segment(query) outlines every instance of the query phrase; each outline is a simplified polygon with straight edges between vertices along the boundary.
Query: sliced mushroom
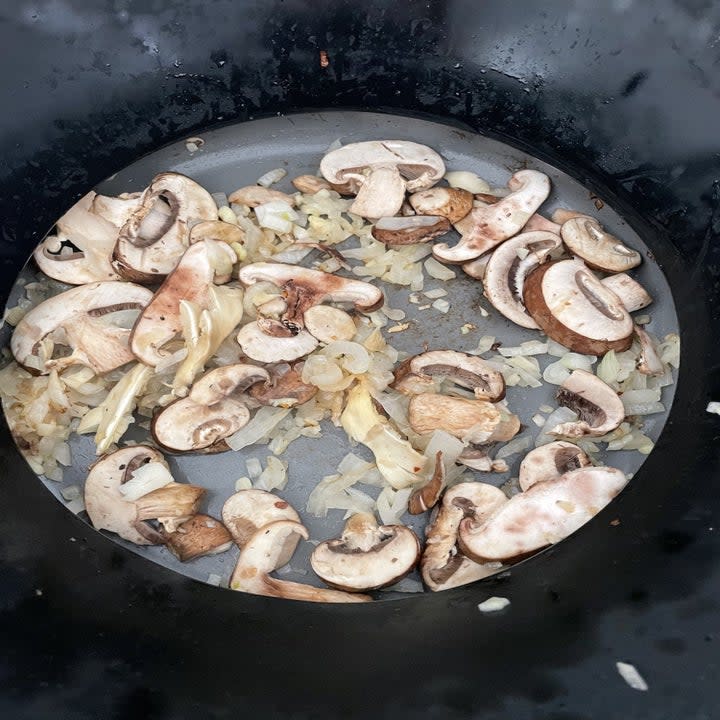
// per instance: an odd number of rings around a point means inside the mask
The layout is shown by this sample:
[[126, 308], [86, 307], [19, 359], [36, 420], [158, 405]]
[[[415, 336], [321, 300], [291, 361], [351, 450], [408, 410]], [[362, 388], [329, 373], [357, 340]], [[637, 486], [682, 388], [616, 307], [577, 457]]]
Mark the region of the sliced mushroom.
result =
[[422, 435], [441, 429], [464, 441], [474, 443], [482, 443], [509, 440], [519, 431], [520, 423], [516, 416], [509, 413], [501, 407], [483, 400], [473, 400], [430, 393], [422, 393], [411, 398], [408, 409], [408, 422], [415, 432]]
[[[45, 374], [54, 367], [58, 369], [73, 364], [85, 364], [97, 373], [104, 373], [121, 366], [134, 359], [128, 347], [130, 330], [102, 322], [102, 317], [121, 310], [144, 309], [152, 299], [152, 292], [144, 287], [126, 282], [109, 281], [82, 285], [45, 300], [27, 313], [16, 326], [11, 339], [11, 349], [17, 362], [34, 372]], [[57, 360], [51, 360], [52, 348], [48, 352], [47, 344], [56, 343], [72, 347], [72, 354]]]
[[605, 287], [613, 292], [621, 301], [626, 310], [630, 313], [645, 308], [653, 302], [652, 298], [642, 285], [630, 276], [624, 273], [617, 273], [604, 278], [600, 281]]
[[441, 216], [445, 218], [451, 223], [456, 223], [470, 213], [473, 207], [473, 194], [465, 190], [458, 188], [435, 187], [414, 193], [409, 198], [410, 204], [419, 216]]
[[253, 185], [240, 188], [229, 195], [228, 200], [231, 203], [236, 203], [253, 208], [271, 202], [282, 202], [287, 204], [292, 207], [294, 204], [294, 197], [283, 192], [257, 185]]
[[50, 277], [65, 283], [78, 285], [92, 282], [118, 280], [120, 276], [114, 269], [111, 263], [112, 254], [118, 235], [118, 228], [107, 220], [92, 212], [91, 207], [96, 196], [94, 192], [90, 192], [82, 198], [57, 221], [55, 234], [47, 236], [34, 251], [33, 256], [40, 270]]
[[445, 466], [443, 460], [443, 451], [437, 450], [435, 457], [435, 465], [433, 473], [430, 479], [420, 487], [415, 489], [408, 500], [408, 513], [414, 515], [422, 514], [436, 505], [445, 486], [446, 477]]
[[649, 334], [637, 325], [635, 325], [634, 330], [640, 344], [640, 356], [637, 364], [637, 368], [640, 373], [650, 376], [662, 376], [665, 372], [665, 367], [661, 359]]
[[98, 194], [94, 194], [90, 208], [91, 212], [113, 224], [118, 230], [122, 228], [139, 206], [142, 193], [138, 192], [131, 193], [123, 193], [118, 196], [109, 196]]
[[521, 231], [524, 233], [537, 231], [550, 232], [560, 236], [561, 225], [548, 219], [538, 213], [534, 213], [529, 219]]
[[137, 209], [130, 217], [120, 231], [113, 255], [113, 267], [126, 279], [141, 282], [159, 282], [174, 269], [188, 245], [190, 228], [197, 222], [217, 220], [217, 207], [211, 195], [196, 182], [181, 174], [166, 172], [156, 176], [142, 195]]
[[[284, 520], [300, 523], [300, 517], [290, 504], [278, 496], [266, 491], [254, 488], [237, 491], [225, 501], [222, 511], [223, 522], [230, 532], [234, 541], [242, 549], [254, 534], [260, 529], [273, 522]], [[294, 544], [289, 541], [286, 546], [286, 556], [278, 556], [278, 567], [287, 564], [295, 550], [301, 536], [296, 535]]]
[[369, 596], [356, 593], [347, 593], [273, 578], [269, 574], [286, 564], [293, 553], [288, 548], [294, 549], [301, 538], [306, 540], [310, 537], [305, 527], [298, 522], [287, 520], [278, 520], [262, 527], [251, 536], [241, 551], [239, 559], [230, 582], [231, 589], [259, 595], [311, 602], [367, 602], [372, 600]]
[[561, 424], [550, 430], [550, 434], [569, 437], [602, 436], [617, 428], [624, 419], [625, 415], [623, 403], [615, 391], [594, 374], [578, 369], [572, 372], [559, 388], [557, 394], [558, 403], [576, 412], [579, 417], [579, 421]]
[[259, 383], [250, 388], [249, 395], [260, 404], [282, 407], [292, 407], [306, 403], [317, 394], [318, 388], [314, 385], [303, 383], [301, 365], [287, 367], [282, 373], [277, 369], [273, 369], [270, 373], [270, 380], [264, 384]]
[[580, 259], [556, 261], [539, 266], [526, 277], [523, 296], [524, 303], [531, 316], [545, 333], [555, 341], [578, 353], [602, 355], [611, 350], [622, 351], [627, 349], [632, 342], [633, 322], [617, 296], [605, 287]]
[[492, 459], [490, 456], [486, 447], [481, 446], [479, 447], [466, 447], [457, 458], [458, 463], [477, 471], [489, 473], [489, 472], [500, 473], [507, 472], [509, 468], [506, 461], [502, 459]]
[[461, 265], [462, 269], [466, 274], [475, 279], [483, 280], [487, 265], [492, 256], [492, 252], [488, 252], [480, 257], [465, 263]]
[[406, 189], [412, 192], [430, 187], [442, 178], [445, 168], [442, 158], [430, 147], [407, 141], [386, 140], [351, 143], [325, 154], [320, 165], [321, 174], [332, 184], [343, 184], [349, 181], [356, 181], [361, 186], [349, 211], [362, 217], [375, 218], [397, 215], [403, 202]]
[[442, 351], [431, 351], [417, 355], [402, 363], [396, 371], [393, 388], [402, 393], [409, 394], [425, 392], [434, 387], [434, 378], [446, 378], [459, 386], [473, 390], [476, 398], [496, 402], [505, 397], [505, 383], [502, 374], [481, 358], [456, 351], [444, 350]]
[[242, 245], [245, 240], [245, 233], [243, 229], [236, 225], [218, 220], [199, 222], [190, 229], [189, 244], [194, 244], [200, 241], [208, 239], [227, 243], [229, 245], [236, 243]]
[[378, 219], [372, 228], [372, 235], [379, 241], [391, 246], [416, 244], [428, 242], [436, 237], [447, 233], [450, 229], [450, 222], [443, 217], [428, 215], [413, 215], [400, 217], [383, 217]]
[[573, 443], [562, 441], [556, 441], [538, 447], [529, 452], [521, 462], [519, 470], [519, 485], [524, 492], [537, 483], [557, 478], [570, 471], [591, 465], [590, 459], [582, 449]]
[[318, 345], [318, 340], [305, 330], [301, 330], [286, 337], [273, 336], [263, 331], [257, 320], [243, 326], [238, 333], [237, 340], [244, 354], [251, 359], [264, 363], [291, 362], [305, 356], [314, 350]]
[[559, 208], [554, 210], [551, 216], [551, 221], [562, 226], [566, 222], [572, 219], [584, 219], [593, 221], [597, 220], [593, 217], [580, 212], [571, 210], [564, 208]]
[[547, 197], [550, 190], [550, 183], [548, 177], [542, 173], [531, 170], [521, 170], [513, 175], [508, 183], [508, 187], [512, 192], [497, 202], [483, 207], [475, 207], [471, 213], [473, 224], [471, 229], [461, 237], [460, 241], [452, 249], [446, 244], [436, 244], [433, 248], [433, 254], [438, 260], [451, 263], [463, 263], [478, 257], [519, 232]]
[[182, 562], [186, 562], [202, 556], [219, 554], [228, 550], [233, 544], [232, 538], [226, 527], [219, 521], [207, 515], [197, 514], [179, 525], [173, 532], [161, 531], [168, 549]]
[[332, 587], [352, 592], [374, 590], [394, 584], [414, 568], [420, 558], [420, 543], [414, 532], [403, 525], [378, 525], [373, 515], [369, 513], [357, 513], [348, 520], [340, 538], [322, 542], [313, 551], [310, 559], [312, 568], [319, 577]]
[[322, 190], [331, 190], [331, 184], [321, 178], [313, 175], [302, 175], [293, 179], [292, 182], [293, 186], [300, 192], [306, 194], [314, 194]]
[[162, 348], [182, 331], [181, 301], [194, 302], [202, 308], [208, 307], [210, 285], [220, 284], [229, 280], [233, 265], [237, 258], [233, 250], [224, 242], [207, 239], [198, 242], [188, 248], [174, 270], [167, 277], [136, 323], [131, 336], [131, 348], [136, 357], [146, 364], [155, 367], [167, 354]]
[[477, 523], [470, 517], [461, 521], [458, 538], [459, 546], [466, 555], [478, 562], [516, 560], [558, 542], [577, 530], [608, 504], [623, 488], [627, 482], [625, 475], [618, 469], [607, 467], [584, 467], [564, 474], [560, 477], [535, 484], [526, 491], [513, 496], [508, 502], [498, 508], [483, 522]]
[[494, 486], [477, 482], [458, 483], [447, 490], [436, 518], [428, 527], [426, 543], [421, 562], [421, 571], [424, 583], [433, 592], [461, 586], [478, 580], [493, 574], [501, 569], [503, 563], [495, 562], [479, 564], [465, 556], [457, 545], [458, 528], [463, 518], [473, 518], [477, 523], [481, 523], [494, 511], [508, 502], [507, 498], [503, 492]]
[[187, 518], [195, 514], [200, 500], [206, 490], [196, 486], [171, 482], [129, 501], [119, 489], [132, 478], [134, 472], [149, 463], [159, 464], [167, 468], [164, 458], [156, 449], [147, 446], [137, 445], [120, 449], [102, 458], [92, 465], [85, 483], [84, 494], [85, 506], [93, 526], [98, 530], [107, 530], [115, 533], [124, 539], [139, 545], [163, 544], [166, 538], [145, 521], [157, 519]]
[[551, 252], [561, 246], [560, 236], [550, 232], [535, 231], [525, 232], [503, 243], [492, 254], [486, 265], [483, 281], [484, 294], [492, 305], [503, 315], [516, 324], [527, 328], [536, 329], [538, 325], [529, 314], [523, 302], [523, 290], [525, 279], [529, 273], [546, 260]]
[[638, 252], [627, 247], [615, 236], [605, 231], [598, 221], [584, 218], [574, 218], [567, 221], [562, 225], [561, 232], [562, 240], [570, 251], [575, 255], [583, 259], [590, 268], [613, 273], [626, 271], [637, 266], [641, 263], [641, 257]]
[[193, 385], [188, 396], [172, 402], [154, 416], [151, 426], [152, 438], [162, 447], [173, 452], [189, 452], [194, 451], [215, 452], [228, 450], [225, 439], [246, 425], [250, 418], [250, 411], [239, 395], [253, 384], [269, 380], [269, 372], [252, 365], [236, 364], [214, 369], [207, 373]]
[[241, 267], [239, 271], [239, 279], [245, 286], [251, 286], [258, 282], [271, 282], [282, 289], [289, 307], [280, 322], [294, 333], [304, 326], [304, 313], [311, 307], [326, 302], [352, 303], [356, 310], [367, 313], [375, 310], [382, 305], [384, 298], [382, 291], [372, 284], [358, 280], [345, 278], [321, 271], [280, 263], [271, 263], [257, 262]]
[[331, 306], [323, 305], [317, 305], [307, 309], [303, 315], [304, 324], [307, 331], [321, 342], [328, 343], [340, 340], [349, 341], [355, 336], [357, 329], [352, 317], [345, 311]]

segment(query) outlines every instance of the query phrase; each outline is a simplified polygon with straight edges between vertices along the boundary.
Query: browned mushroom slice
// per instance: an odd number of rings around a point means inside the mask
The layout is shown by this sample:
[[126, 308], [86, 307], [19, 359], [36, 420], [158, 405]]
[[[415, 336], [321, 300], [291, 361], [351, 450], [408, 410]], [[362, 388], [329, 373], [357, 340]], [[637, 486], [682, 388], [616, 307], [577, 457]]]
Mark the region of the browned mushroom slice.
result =
[[413, 531], [402, 525], [378, 525], [373, 515], [369, 513], [359, 513], [352, 516], [347, 522], [340, 538], [323, 542], [316, 547], [311, 556], [311, 565], [316, 574], [330, 586], [352, 592], [378, 589], [396, 583], [414, 568], [420, 558], [420, 543]]
[[[252, 488], [236, 492], [225, 501], [222, 511], [223, 522], [230, 532], [236, 544], [242, 548], [259, 529], [273, 522], [281, 520], [287, 520], [299, 523], [300, 517], [290, 504], [276, 495], [260, 489]], [[300, 535], [294, 535], [290, 540], [294, 540], [294, 544], [288, 541], [285, 547], [286, 555], [278, 555], [278, 566], [286, 565], [293, 553], [300, 539]]]
[[293, 179], [292, 182], [293, 186], [300, 192], [306, 194], [314, 194], [322, 190], [331, 190], [331, 184], [321, 178], [313, 175], [302, 175]]
[[530, 218], [521, 231], [524, 233], [537, 231], [548, 232], [558, 235], [560, 235], [561, 225], [548, 219], [538, 213], [534, 213]]
[[193, 384], [189, 394], [189, 398], [199, 404], [208, 406], [232, 396], [238, 397], [247, 390], [260, 383], [266, 383], [271, 379], [268, 371], [257, 366], [243, 363], [237, 363], [216, 368], [207, 372]]
[[236, 225], [218, 220], [199, 222], [190, 229], [189, 244], [194, 244], [202, 240], [209, 239], [226, 243], [230, 245], [234, 243], [242, 245], [245, 239], [245, 233], [243, 229]]
[[166, 356], [163, 347], [182, 331], [181, 301], [191, 301], [203, 308], [207, 306], [210, 288], [215, 283], [220, 284], [229, 280], [233, 265], [237, 258], [234, 252], [226, 243], [207, 239], [198, 242], [188, 248], [174, 270], [167, 277], [136, 323], [131, 336], [131, 348], [136, 357], [146, 364], [154, 367]]
[[441, 179], [445, 171], [444, 163], [441, 157], [429, 147], [408, 141], [384, 140], [348, 144], [326, 154], [320, 164], [321, 173], [332, 184], [343, 184], [353, 180], [361, 186], [350, 209], [351, 213], [370, 218], [390, 217], [397, 214], [402, 205], [406, 190], [415, 191], [430, 187]]
[[433, 248], [433, 254], [439, 260], [451, 263], [463, 263], [478, 257], [519, 232], [547, 197], [550, 190], [550, 183], [548, 177], [542, 173], [531, 170], [521, 170], [513, 175], [508, 183], [508, 187], [512, 192], [494, 204], [474, 208], [471, 213], [473, 224], [471, 229], [461, 237], [460, 241], [452, 248], [445, 244], [436, 244]]
[[[92, 465], [85, 483], [84, 494], [85, 506], [93, 526], [99, 530], [108, 530], [131, 542], [139, 545], [162, 544], [166, 539], [144, 520], [156, 519], [187, 518], [195, 514], [201, 497], [205, 491], [197, 486], [175, 483], [169, 473], [163, 456], [153, 448], [141, 445], [123, 448], [103, 457]], [[139, 484], [135, 474], [147, 469], [160, 471], [152, 473]], [[123, 492], [134, 485], [132, 494]]]
[[566, 222], [572, 219], [581, 219], [593, 221], [597, 220], [593, 217], [580, 212], [564, 208], [559, 208], [552, 212], [551, 221], [561, 226]]
[[473, 400], [430, 393], [424, 393], [411, 397], [408, 409], [408, 421], [413, 430], [419, 434], [428, 434], [440, 429], [464, 441], [475, 443], [482, 443], [509, 440], [519, 431], [520, 423], [516, 416], [489, 402], [482, 400]]
[[[45, 300], [27, 313], [16, 326], [11, 339], [11, 350], [17, 362], [34, 372], [46, 375], [52, 368], [59, 369], [72, 364], [85, 364], [97, 373], [105, 373], [135, 359], [128, 346], [130, 330], [103, 322], [103, 318], [119, 310], [143, 310], [152, 299], [152, 292], [144, 287], [127, 282], [109, 281], [82, 285]], [[71, 347], [73, 352], [68, 356], [53, 360], [47, 356], [46, 341]]]
[[624, 406], [616, 392], [599, 378], [593, 374], [578, 368], [563, 382], [557, 393], [558, 403], [576, 412], [579, 417], [579, 421], [560, 424], [550, 430], [550, 434], [571, 437], [594, 436], [602, 436], [617, 428], [625, 417]]
[[228, 196], [229, 203], [236, 203], [248, 206], [253, 208], [270, 202], [284, 202], [292, 207], [294, 204], [294, 199], [292, 196], [277, 190], [257, 185], [245, 186], [236, 190]]
[[483, 281], [484, 294], [493, 306], [503, 315], [516, 324], [528, 328], [534, 329], [539, 327], [528, 313], [523, 302], [523, 290], [525, 279], [530, 272], [547, 259], [550, 253], [561, 246], [560, 236], [550, 232], [525, 232], [505, 242], [493, 252], [486, 265]]
[[473, 390], [476, 398], [496, 402], [505, 397], [505, 383], [502, 374], [481, 358], [456, 351], [446, 350], [442, 351], [431, 351], [417, 355], [405, 361], [396, 369], [394, 386], [397, 391], [407, 394], [414, 394], [427, 391], [434, 386], [433, 378], [446, 378], [459, 386]]
[[435, 457], [435, 465], [433, 473], [430, 479], [420, 487], [415, 489], [408, 500], [408, 513], [414, 515], [422, 514], [436, 505], [444, 488], [446, 478], [445, 467], [443, 461], [443, 451], [437, 450]]
[[608, 504], [623, 488], [627, 482], [625, 475], [618, 469], [606, 467], [584, 467], [567, 473], [560, 477], [535, 484], [526, 491], [513, 496], [508, 502], [497, 509], [483, 522], [477, 523], [470, 518], [461, 521], [458, 538], [459, 546], [465, 554], [478, 562], [515, 560], [558, 542], [577, 530]]
[[454, 188], [436, 187], [411, 194], [409, 198], [410, 206], [421, 216], [441, 216], [445, 218], [451, 223], [456, 223], [470, 213], [473, 207], [473, 194], [464, 189]]
[[457, 463], [464, 465], [469, 468], [480, 472], [491, 473], [500, 473], [507, 472], [509, 468], [506, 461], [502, 459], [492, 459], [489, 454], [489, 450], [487, 446], [471, 446], [465, 448], [457, 458]]
[[584, 218], [574, 218], [567, 221], [562, 225], [561, 232], [562, 240], [570, 251], [575, 255], [583, 259], [590, 268], [613, 273], [626, 271], [637, 266], [641, 263], [641, 257], [638, 252], [627, 247], [615, 236], [605, 231], [598, 221]]
[[476, 523], [481, 523], [494, 511], [508, 502], [507, 498], [503, 492], [494, 486], [483, 483], [469, 482], [458, 484], [446, 490], [436, 519], [428, 526], [426, 543], [421, 562], [421, 571], [424, 583], [432, 591], [444, 590], [474, 582], [499, 571], [503, 565], [499, 562], [477, 563], [465, 556], [457, 545], [458, 528], [463, 518], [472, 518]]
[[298, 366], [290, 367], [282, 373], [277, 370], [271, 370], [269, 382], [263, 384], [259, 383], [250, 388], [249, 395], [260, 404], [284, 407], [291, 407], [303, 404], [308, 401], [317, 394], [318, 389], [316, 385], [307, 384], [302, 381], [302, 373]]
[[270, 573], [278, 569], [288, 562], [292, 552], [288, 553], [287, 547], [295, 548], [300, 539], [308, 540], [309, 536], [306, 528], [298, 522], [287, 520], [279, 520], [263, 526], [250, 537], [241, 551], [239, 559], [230, 582], [231, 589], [259, 595], [311, 602], [367, 602], [372, 600], [369, 596], [356, 593], [349, 593], [287, 581], [282, 581], [270, 576]]
[[294, 334], [287, 330], [287, 336], [277, 336], [264, 332], [258, 321], [253, 321], [243, 326], [238, 333], [237, 340], [244, 354], [256, 361], [266, 363], [291, 362], [303, 357], [313, 351], [318, 345], [318, 340], [305, 330], [300, 330]]
[[640, 343], [640, 356], [637, 363], [637, 368], [640, 373], [650, 376], [660, 376], [664, 374], [666, 369], [661, 359], [649, 334], [635, 324], [634, 331]]
[[383, 217], [377, 220], [372, 229], [372, 235], [379, 241], [389, 245], [408, 245], [428, 242], [436, 237], [447, 233], [450, 229], [450, 222], [444, 217], [425, 215], [414, 215], [405, 217]]
[[198, 184], [186, 176], [176, 173], [166, 172], [156, 176], [140, 198], [138, 207], [120, 231], [113, 255], [113, 266], [126, 279], [141, 282], [159, 282], [174, 269], [189, 244], [189, 230], [195, 222], [217, 220], [217, 207], [211, 195]]
[[524, 285], [523, 301], [529, 313], [543, 331], [553, 340], [578, 353], [601, 355], [610, 350], [622, 351], [627, 349], [632, 342], [633, 322], [617, 296], [606, 288], [580, 259], [554, 261], [540, 266], [527, 276]]
[[161, 531], [168, 549], [183, 563], [203, 556], [223, 553], [233, 545], [232, 538], [226, 527], [220, 522], [208, 515], [198, 514], [180, 524], [173, 532]]
[[519, 472], [519, 485], [524, 492], [537, 483], [557, 478], [569, 471], [591, 465], [590, 459], [582, 449], [573, 443], [562, 441], [556, 441], [536, 448], [528, 453], [521, 462]]
[[621, 301], [627, 312], [631, 313], [644, 308], [652, 303], [652, 298], [641, 284], [625, 273], [617, 273], [604, 278], [600, 281], [605, 287], [613, 292]]

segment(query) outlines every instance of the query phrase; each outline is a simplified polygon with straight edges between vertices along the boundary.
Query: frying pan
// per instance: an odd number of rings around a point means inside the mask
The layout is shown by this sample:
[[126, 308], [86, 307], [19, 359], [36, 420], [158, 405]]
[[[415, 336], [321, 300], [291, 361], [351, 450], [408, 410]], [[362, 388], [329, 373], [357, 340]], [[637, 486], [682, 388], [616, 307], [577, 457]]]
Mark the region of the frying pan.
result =
[[[215, 125], [311, 109], [365, 109], [426, 118], [499, 139], [563, 170], [609, 203], [647, 243], [669, 282], [683, 335], [681, 372], [669, 423], [642, 469], [612, 505], [613, 529], [600, 516], [567, 541], [498, 577], [455, 591], [358, 607], [302, 605], [230, 593], [192, 581], [120, 549], [59, 506], [28, 469], [3, 427], [0, 533], [1, 712], [12, 718], [237, 717], [503, 717], [592, 718], [602, 713], [620, 717], [697, 718], [712, 716], [718, 704], [717, 549], [717, 418], [704, 413], [706, 402], [719, 393], [717, 200], [717, 45], [720, 11], [697, 2], [614, 3], [600, 10], [588, 2], [547, 2], [529, 7], [499, 2], [385, 3], [181, 2], [152, 4], [63, 2], [23, 4], [6, 12], [0, 31], [8, 69], [0, 89], [8, 111], [2, 116], [1, 212], [5, 294], [36, 241], [76, 196], [153, 148]], [[651, 686], [646, 694], [630, 689], [614, 670], [617, 660], [635, 663]], [[512, 606], [499, 615], [482, 615], [475, 606], [491, 594], [509, 597]], [[325, 69], [319, 64], [322, 49], [331, 61]]]

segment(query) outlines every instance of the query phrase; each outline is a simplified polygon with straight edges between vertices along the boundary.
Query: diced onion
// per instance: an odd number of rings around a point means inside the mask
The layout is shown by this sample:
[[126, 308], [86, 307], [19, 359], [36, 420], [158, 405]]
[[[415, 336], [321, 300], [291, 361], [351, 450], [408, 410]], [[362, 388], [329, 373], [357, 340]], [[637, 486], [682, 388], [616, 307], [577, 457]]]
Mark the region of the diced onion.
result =
[[493, 596], [478, 605], [478, 610], [484, 613], [496, 612], [504, 609], [510, 605], [510, 601], [507, 597]]
[[123, 495], [125, 500], [131, 502], [136, 500], [152, 491], [166, 486], [174, 481], [170, 471], [164, 463], [156, 462], [152, 462], [142, 465], [132, 473], [132, 477], [126, 482], [119, 486], [119, 491]]
[[475, 194], [489, 193], [490, 185], [476, 174], [468, 171], [450, 171], [445, 174], [445, 179], [451, 187], [463, 189]]
[[424, 261], [424, 267], [429, 276], [439, 280], [447, 281], [456, 278], [456, 273], [447, 266], [440, 263], [431, 257]]
[[276, 168], [265, 173], [258, 178], [256, 184], [266, 188], [271, 186], [271, 185], [281, 181], [287, 174], [286, 170], [282, 168]]
[[267, 406], [260, 408], [252, 419], [242, 428], [234, 434], [226, 438], [226, 442], [231, 449], [236, 451], [258, 442], [268, 435], [273, 429], [290, 411], [290, 409]]

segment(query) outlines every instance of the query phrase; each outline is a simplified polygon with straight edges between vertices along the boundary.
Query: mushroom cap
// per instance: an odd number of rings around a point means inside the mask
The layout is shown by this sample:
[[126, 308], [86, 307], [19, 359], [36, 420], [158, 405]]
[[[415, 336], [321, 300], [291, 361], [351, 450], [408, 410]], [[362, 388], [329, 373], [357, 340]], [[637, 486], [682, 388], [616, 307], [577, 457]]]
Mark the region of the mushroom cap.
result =
[[594, 436], [602, 436], [617, 428], [624, 419], [625, 413], [622, 401], [616, 392], [595, 374], [576, 368], [561, 385], [557, 393], [558, 403], [571, 409], [579, 415], [579, 421], [561, 424], [550, 430], [550, 434], [571, 437]]
[[341, 184], [352, 178], [360, 182], [365, 182], [364, 170], [382, 167], [395, 167], [406, 180], [407, 188], [412, 191], [429, 187], [441, 179], [445, 171], [445, 165], [440, 155], [427, 146], [405, 140], [384, 140], [353, 143], [345, 145], [326, 154], [321, 160], [320, 169], [322, 174], [330, 183]]
[[121, 229], [113, 252], [113, 266], [126, 279], [142, 282], [157, 282], [173, 270], [189, 244], [190, 226], [199, 221], [217, 220], [217, 207], [211, 195], [197, 183], [188, 177], [178, 173], [166, 172], [157, 175], [143, 193], [136, 209]]
[[473, 224], [469, 231], [463, 235], [458, 243], [451, 249], [446, 243], [436, 244], [433, 248], [433, 255], [439, 260], [451, 263], [463, 263], [478, 257], [519, 232], [548, 196], [550, 191], [550, 182], [548, 177], [542, 173], [532, 170], [522, 170], [512, 175], [507, 186], [512, 192], [498, 201], [484, 206], [475, 207], [470, 214]]
[[232, 546], [232, 538], [226, 527], [219, 521], [207, 515], [197, 514], [184, 522], [180, 523], [174, 531], [160, 530], [166, 545], [182, 563], [205, 555], [218, 554], [227, 550]]
[[456, 223], [470, 213], [473, 207], [473, 194], [465, 190], [458, 188], [435, 187], [414, 193], [409, 197], [409, 202], [413, 209], [421, 216], [441, 216], [445, 218], [451, 223]]
[[504, 493], [493, 485], [477, 482], [458, 483], [446, 491], [436, 519], [426, 529], [427, 540], [421, 561], [421, 573], [425, 584], [431, 591], [439, 591], [467, 584], [488, 576], [498, 571], [503, 565], [499, 562], [480, 564], [468, 559], [457, 546], [458, 529], [462, 519], [468, 516], [481, 524], [489, 515], [508, 501]]
[[265, 363], [284, 362], [291, 362], [305, 356], [314, 350], [318, 345], [318, 340], [305, 330], [300, 330], [297, 334], [286, 337], [278, 337], [264, 333], [256, 320], [243, 326], [238, 333], [237, 340], [244, 354], [256, 361]]
[[450, 230], [450, 223], [445, 217], [431, 215], [413, 215], [400, 217], [381, 217], [375, 223], [371, 231], [374, 238], [388, 245], [406, 245], [424, 243], [446, 233]]
[[407, 527], [400, 525], [388, 525], [378, 526], [373, 515], [359, 512], [348, 520], [340, 538], [321, 542], [311, 554], [311, 565], [316, 574], [330, 586], [351, 592], [377, 589], [397, 582], [414, 568], [420, 556], [420, 544], [416, 535]]
[[493, 251], [486, 265], [483, 280], [484, 294], [492, 305], [503, 315], [516, 324], [533, 330], [538, 327], [523, 304], [523, 287], [526, 276], [547, 258], [550, 252], [560, 247], [561, 243], [560, 237], [553, 233], [543, 231], [524, 232], [506, 241]]
[[317, 394], [317, 386], [309, 384], [303, 382], [301, 370], [296, 366], [291, 366], [285, 372], [281, 372], [276, 368], [271, 371], [269, 383], [257, 384], [250, 388], [248, 392], [251, 397], [262, 405], [271, 405], [284, 407], [304, 404]]
[[134, 326], [131, 338], [131, 348], [136, 357], [146, 364], [154, 367], [165, 357], [163, 346], [182, 331], [180, 304], [183, 300], [195, 303], [204, 309], [208, 305], [210, 285], [228, 281], [233, 265], [237, 258], [231, 247], [223, 242], [207, 239], [196, 242], [186, 250], [177, 265], [166, 278]]
[[231, 589], [261, 595], [312, 602], [367, 602], [372, 599], [367, 595], [353, 594], [286, 581], [270, 577], [270, 573], [287, 563], [300, 539], [308, 539], [309, 535], [306, 528], [298, 522], [287, 520], [279, 520], [263, 526], [251, 536], [241, 551], [239, 559], [230, 582]]
[[[31, 361], [31, 356], [38, 356], [42, 340], [58, 329], [72, 328], [68, 340], [73, 343], [73, 348], [82, 351], [83, 355], [77, 358], [99, 371], [105, 372], [120, 366], [133, 359], [127, 355], [129, 331], [92, 321], [110, 313], [126, 309], [144, 309], [152, 299], [152, 292], [146, 288], [128, 282], [109, 281], [86, 284], [76, 287], [45, 300], [27, 313], [16, 326], [11, 339], [11, 350], [18, 363], [44, 374], [49, 372], [48, 362], [41, 368]], [[82, 344], [83, 338], [73, 336], [72, 327], [82, 318], [88, 320], [84, 325], [89, 332], [87, 346]]]
[[515, 560], [562, 540], [582, 526], [610, 502], [623, 488], [627, 482], [625, 475], [618, 469], [607, 467], [584, 467], [564, 474], [560, 477], [537, 483], [524, 492], [517, 494], [491, 514], [484, 522], [477, 524], [470, 518], [461, 521], [458, 538], [459, 545], [465, 554], [478, 562]]
[[640, 265], [642, 258], [638, 252], [627, 247], [615, 236], [605, 231], [597, 220], [579, 217], [570, 219], [562, 224], [561, 233], [563, 242], [573, 254], [583, 259], [589, 267], [606, 272], [623, 272]]
[[253, 365], [242, 363], [237, 363], [230, 365], [222, 366], [206, 372], [203, 376], [194, 382], [188, 396], [192, 401], [201, 405], [211, 405], [231, 396], [238, 396], [254, 385], [262, 382], [266, 383], [270, 381], [270, 373], [263, 368]]
[[605, 287], [580, 259], [554, 261], [540, 266], [531, 272], [525, 280], [523, 299], [528, 312], [546, 334], [554, 340], [578, 353], [601, 355], [610, 350], [622, 351], [627, 349], [632, 342], [633, 322], [617, 296]]
[[[96, 195], [93, 191], [82, 198], [56, 222], [56, 233], [43, 239], [33, 252], [33, 256], [40, 270], [50, 277], [65, 283], [77, 285], [100, 281], [108, 281], [121, 279], [112, 266], [111, 259], [114, 246], [118, 236], [118, 228], [106, 219], [93, 212], [92, 208]], [[74, 249], [62, 250], [62, 243], [71, 243]]]
[[556, 478], [572, 470], [591, 465], [590, 459], [580, 447], [570, 442], [562, 441], [556, 441], [538, 447], [529, 452], [521, 462], [519, 470], [519, 485], [524, 492], [537, 483]]
[[652, 298], [642, 285], [633, 278], [625, 273], [617, 273], [606, 277], [601, 280], [602, 284], [618, 296], [628, 313], [631, 313], [646, 307], [653, 302]]
[[[300, 518], [298, 514], [287, 501], [269, 492], [254, 488], [237, 491], [225, 501], [222, 510], [222, 519], [237, 545], [242, 548], [259, 529], [273, 522], [281, 520], [287, 520], [300, 523]], [[280, 567], [288, 562], [300, 539], [298, 535], [287, 556], [278, 560]]]

